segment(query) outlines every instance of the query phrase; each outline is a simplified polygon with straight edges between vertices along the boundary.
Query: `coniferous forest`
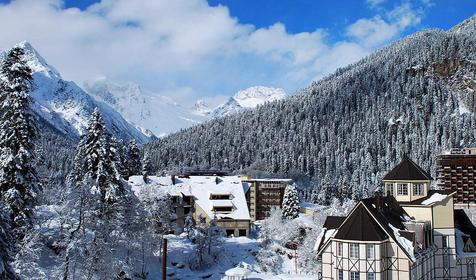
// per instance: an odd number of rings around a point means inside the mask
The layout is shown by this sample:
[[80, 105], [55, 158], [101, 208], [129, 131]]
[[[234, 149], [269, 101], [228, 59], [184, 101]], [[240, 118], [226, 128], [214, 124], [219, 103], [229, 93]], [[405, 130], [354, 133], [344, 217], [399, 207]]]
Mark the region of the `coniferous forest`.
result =
[[435, 155], [456, 147], [476, 145], [476, 118], [474, 113], [476, 106], [474, 76], [476, 72], [476, 37], [472, 25], [464, 22], [448, 31], [434, 30], [422, 31], [401, 40], [350, 66], [341, 69], [285, 100], [266, 104], [255, 110], [226, 117], [186, 129], [147, 145], [155, 170], [193, 168], [213, 168], [237, 171], [249, 169], [262, 171], [266, 174], [311, 178], [314, 186], [322, 186], [328, 190], [327, 198], [335, 196], [339, 188], [358, 189], [359, 195], [363, 195], [379, 186], [382, 175], [406, 153], [432, 175], [436, 174]]

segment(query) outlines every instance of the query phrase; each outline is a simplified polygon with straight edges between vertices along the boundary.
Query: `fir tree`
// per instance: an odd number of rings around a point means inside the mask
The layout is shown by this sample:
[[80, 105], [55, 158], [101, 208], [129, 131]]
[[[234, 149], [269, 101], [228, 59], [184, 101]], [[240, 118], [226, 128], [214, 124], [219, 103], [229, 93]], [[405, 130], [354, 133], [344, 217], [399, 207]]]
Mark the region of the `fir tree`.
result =
[[142, 173], [144, 181], [146, 181], [148, 176], [150, 175], [151, 171], [151, 166], [150, 155], [147, 151], [144, 155], [143, 163], [142, 168]]
[[127, 167], [128, 177], [130, 176], [137, 175], [141, 174], [142, 168], [141, 157], [141, 153], [139, 148], [135, 140], [131, 140], [128, 145], [127, 148], [127, 159], [126, 163]]
[[293, 185], [288, 185], [285, 190], [282, 205], [282, 217], [286, 219], [294, 219], [298, 217], [299, 215], [299, 199], [297, 191], [295, 186]]
[[37, 129], [31, 111], [31, 100], [29, 93], [32, 82], [31, 70], [23, 59], [24, 51], [18, 46], [9, 51], [2, 65], [0, 75], [0, 198], [5, 202], [7, 214], [11, 217], [10, 225], [16, 239], [20, 240], [30, 226], [34, 203], [40, 189], [34, 166], [35, 161], [34, 152], [34, 141], [37, 136]]
[[[68, 198], [65, 208], [69, 210], [68, 218], [72, 223], [68, 236], [63, 278], [75, 277], [79, 273], [91, 277], [95, 275], [102, 278], [119, 273], [123, 273], [133, 266], [130, 254], [133, 254], [133, 250], [125, 256], [118, 255], [130, 251], [116, 250], [120, 246], [134, 246], [136, 238], [142, 237], [142, 234], [132, 234], [134, 230], [144, 229], [143, 222], [139, 217], [141, 212], [140, 204], [134, 201], [134, 197], [126, 187], [121, 178], [119, 171], [119, 158], [117, 148], [106, 129], [98, 110], [96, 108], [90, 119], [87, 132], [82, 138], [78, 146], [73, 171], [69, 179], [70, 186]], [[72, 270], [72, 267], [79, 267], [79, 270]]]

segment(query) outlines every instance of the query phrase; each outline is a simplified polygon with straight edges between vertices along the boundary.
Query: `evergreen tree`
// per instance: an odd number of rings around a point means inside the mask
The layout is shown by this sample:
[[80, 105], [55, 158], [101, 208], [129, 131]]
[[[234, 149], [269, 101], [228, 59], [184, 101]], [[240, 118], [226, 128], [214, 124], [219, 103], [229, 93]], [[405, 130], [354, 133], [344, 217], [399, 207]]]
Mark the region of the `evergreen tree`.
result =
[[285, 190], [281, 209], [282, 211], [282, 217], [286, 219], [294, 219], [298, 217], [299, 215], [299, 199], [297, 191], [295, 186], [293, 185], [288, 185]]
[[127, 167], [128, 177], [141, 174], [142, 168], [141, 157], [141, 153], [139, 148], [135, 140], [131, 140], [128, 145], [127, 148], [127, 163]]
[[144, 181], [146, 181], [148, 176], [150, 175], [152, 167], [151, 169], [151, 166], [150, 155], [147, 151], [144, 155], [143, 163], [142, 168], [142, 173]]
[[[82, 138], [78, 146], [73, 171], [69, 179], [69, 192], [65, 207], [68, 211], [68, 219], [73, 223], [67, 236], [67, 249], [65, 254], [64, 279], [73, 278], [79, 274], [94, 277], [105, 278], [119, 273], [129, 275], [134, 264], [131, 257], [135, 250], [123, 250], [128, 247], [137, 245], [136, 239], [143, 237], [141, 233], [132, 233], [145, 227], [141, 218], [140, 202], [134, 201], [134, 196], [122, 181], [119, 171], [119, 157], [114, 143], [105, 127], [100, 114], [96, 108], [90, 119], [87, 132]], [[122, 246], [122, 250], [117, 249]]]
[[30, 107], [32, 102], [29, 93], [32, 81], [31, 69], [26, 64], [23, 58], [24, 52], [20, 47], [16, 47], [9, 51], [2, 65], [0, 75], [0, 198], [4, 201], [6, 213], [2, 213], [12, 218], [9, 222], [15, 239], [19, 240], [24, 236], [31, 223], [30, 219], [32, 215], [34, 203], [40, 189], [34, 166], [34, 141], [37, 136], [37, 131]]

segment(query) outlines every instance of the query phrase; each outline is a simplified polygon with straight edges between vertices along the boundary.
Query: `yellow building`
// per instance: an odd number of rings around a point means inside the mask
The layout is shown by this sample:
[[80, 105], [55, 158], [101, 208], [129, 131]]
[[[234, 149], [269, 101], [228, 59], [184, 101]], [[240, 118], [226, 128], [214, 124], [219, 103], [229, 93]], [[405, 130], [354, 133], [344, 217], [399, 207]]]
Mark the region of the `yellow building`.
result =
[[383, 178], [386, 194], [383, 196], [377, 193], [374, 197], [360, 200], [347, 217], [328, 216], [324, 224], [324, 227], [315, 245], [315, 250], [322, 263], [321, 270], [322, 279], [354, 280], [363, 279], [373, 280], [382, 279], [475, 279], [476, 242], [476, 229], [462, 210], [453, 210], [453, 192], [430, 190], [431, 176], [406, 156], [402, 161]]

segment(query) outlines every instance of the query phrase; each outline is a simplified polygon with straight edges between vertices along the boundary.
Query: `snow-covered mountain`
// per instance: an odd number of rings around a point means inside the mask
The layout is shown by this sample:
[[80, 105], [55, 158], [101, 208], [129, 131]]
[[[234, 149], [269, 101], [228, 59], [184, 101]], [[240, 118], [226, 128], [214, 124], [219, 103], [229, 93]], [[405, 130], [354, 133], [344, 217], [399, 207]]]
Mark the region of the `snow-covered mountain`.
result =
[[[85, 131], [89, 117], [95, 108], [99, 108], [106, 125], [111, 133], [117, 138], [125, 140], [135, 139], [140, 143], [147, 143], [151, 138], [151, 134], [148, 135], [128, 122], [115, 110], [110, 106], [102, 102], [98, 102], [73, 82], [64, 80], [61, 75], [53, 66], [49, 65], [43, 57], [27, 42], [23, 42], [17, 45], [23, 48], [28, 65], [32, 70], [34, 81], [33, 89], [31, 95], [34, 101], [33, 109], [36, 114], [62, 133], [73, 139], [78, 139], [81, 134]], [[0, 52], [0, 61], [4, 58], [5, 52]]]
[[279, 100], [284, 99], [286, 95], [283, 89], [277, 88], [268, 87], [260, 86], [255, 86], [237, 92], [234, 96], [229, 99], [223, 104], [219, 106], [209, 113], [212, 118], [213, 118], [226, 116], [240, 112], [244, 110], [254, 108], [265, 103]]
[[[162, 136], [202, 122], [207, 119], [206, 115], [195, 113], [193, 109], [185, 107], [168, 97], [150, 92], [143, 89], [137, 84], [130, 83], [125, 85], [120, 85], [103, 79], [86, 83], [85, 82], [84, 89], [98, 100], [106, 103], [121, 113], [128, 121], [151, 130], [156, 136]], [[206, 106], [203, 102], [202, 107]]]
[[140, 126], [150, 129], [155, 135], [162, 136], [166, 135], [208, 120], [214, 118], [225, 116], [247, 109], [253, 108], [266, 102], [282, 99], [286, 95], [282, 89], [269, 88], [261, 86], [257, 87], [252, 87], [238, 92], [225, 103], [215, 108], [210, 108], [203, 100], [199, 100], [190, 108], [179, 103], [168, 97], [142, 89], [139, 85], [131, 83], [120, 85], [103, 79], [90, 82], [84, 84], [84, 89], [90, 94], [99, 100], [106, 103], [118, 111], [129, 121]]

